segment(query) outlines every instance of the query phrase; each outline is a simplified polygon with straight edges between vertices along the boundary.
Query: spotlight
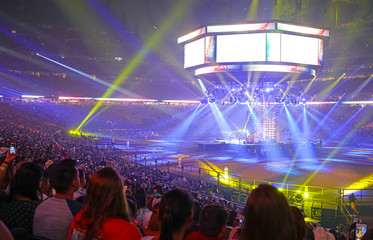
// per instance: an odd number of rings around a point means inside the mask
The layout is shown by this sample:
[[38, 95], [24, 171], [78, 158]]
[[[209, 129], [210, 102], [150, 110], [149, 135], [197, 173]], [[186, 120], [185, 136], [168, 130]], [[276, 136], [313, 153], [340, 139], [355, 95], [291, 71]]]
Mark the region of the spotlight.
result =
[[266, 92], [268, 93], [273, 91], [275, 89], [271, 88], [266, 88], [265, 91]]
[[298, 105], [300, 103], [296, 100], [298, 99], [293, 98], [290, 100], [291, 104], [296, 105]]
[[201, 104], [208, 104], [208, 102], [207, 98], [202, 98], [204, 99], [201, 99], [200, 103], [201, 101]]
[[213, 98], [209, 99], [210, 104], [211, 103], [213, 103], [217, 100], [214, 98]]

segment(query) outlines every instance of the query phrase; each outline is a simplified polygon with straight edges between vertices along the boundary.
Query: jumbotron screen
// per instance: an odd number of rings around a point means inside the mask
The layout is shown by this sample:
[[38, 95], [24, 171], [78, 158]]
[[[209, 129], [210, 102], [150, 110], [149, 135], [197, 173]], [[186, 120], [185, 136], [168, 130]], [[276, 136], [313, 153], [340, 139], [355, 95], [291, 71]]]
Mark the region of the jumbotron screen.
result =
[[185, 45], [184, 50], [184, 68], [188, 68], [190, 67], [199, 65], [204, 64], [204, 55], [205, 39], [203, 38], [192, 42]]
[[321, 65], [321, 58], [319, 61], [319, 54], [320, 56], [319, 47], [319, 39], [310, 37], [296, 36], [298, 35], [281, 34], [281, 40], [280, 44], [281, 48], [281, 57], [280, 62], [288, 62], [301, 64], [314, 65]]
[[251, 24], [231, 25], [209, 26], [199, 29], [197, 33], [193, 32], [177, 39], [179, 43], [186, 43], [184, 47], [184, 68], [211, 66], [219, 68], [219, 65], [240, 64], [245, 65], [249, 64], [274, 65], [283, 64], [291, 67], [302, 66], [322, 66], [323, 62], [323, 50], [324, 38], [329, 36], [329, 30], [279, 23], [264, 23], [262, 24]]
[[217, 50], [216, 61], [217, 63], [236, 62], [243, 62], [262, 61], [266, 60], [266, 33], [260, 33], [256, 34], [245, 34], [223, 35], [217, 35]]
[[206, 36], [208, 37], [205, 37], [187, 44], [184, 47], [184, 68], [187, 68], [200, 65], [206, 63], [211, 63], [213, 58], [214, 52], [214, 37], [210, 36]]

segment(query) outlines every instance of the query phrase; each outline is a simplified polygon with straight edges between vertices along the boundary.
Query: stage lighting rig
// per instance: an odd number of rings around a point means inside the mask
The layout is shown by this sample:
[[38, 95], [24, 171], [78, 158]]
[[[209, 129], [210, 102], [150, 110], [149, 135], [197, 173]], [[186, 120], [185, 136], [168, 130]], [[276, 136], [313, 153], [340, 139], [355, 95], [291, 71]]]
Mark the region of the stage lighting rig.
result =
[[288, 103], [294, 105], [299, 105], [300, 102], [305, 102], [305, 96], [298, 86], [295, 85], [289, 86], [285, 83], [280, 84], [276, 84], [272, 82], [260, 83], [254, 83], [242, 85], [238, 84], [220, 85], [216, 85], [212, 86], [205, 91], [205, 97], [201, 101], [202, 104], [212, 103], [216, 103], [224, 105], [234, 104], [238, 103], [259, 104], [263, 105], [284, 103]]

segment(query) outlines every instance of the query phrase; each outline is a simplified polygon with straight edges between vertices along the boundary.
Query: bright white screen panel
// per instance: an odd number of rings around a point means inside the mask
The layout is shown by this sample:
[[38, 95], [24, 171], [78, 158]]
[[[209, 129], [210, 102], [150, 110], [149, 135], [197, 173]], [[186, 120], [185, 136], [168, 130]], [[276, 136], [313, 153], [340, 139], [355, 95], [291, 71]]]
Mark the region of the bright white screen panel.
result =
[[243, 34], [225, 35], [221, 35], [217, 36], [217, 51], [216, 62], [220, 63], [223, 62], [241, 62], [262, 61], [266, 61], [266, 37], [265, 33], [261, 33], [257, 34]]
[[302, 64], [315, 65], [319, 64], [318, 58], [319, 54], [319, 39], [315, 38], [299, 36], [285, 34], [281, 34], [281, 62], [288, 62]]
[[190, 43], [189, 43], [184, 46], [184, 68], [187, 68], [203, 64], [204, 62], [205, 43], [205, 39], [203, 38]]
[[267, 59], [265, 60], [269, 61], [280, 62], [281, 60], [281, 34], [279, 33], [268, 33], [267, 36]]

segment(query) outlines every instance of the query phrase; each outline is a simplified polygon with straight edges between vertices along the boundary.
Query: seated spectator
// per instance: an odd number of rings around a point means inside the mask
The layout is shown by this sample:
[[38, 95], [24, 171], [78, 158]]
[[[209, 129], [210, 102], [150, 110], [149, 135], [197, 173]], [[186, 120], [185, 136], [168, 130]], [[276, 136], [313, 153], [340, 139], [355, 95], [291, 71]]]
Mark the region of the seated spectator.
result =
[[68, 236], [70, 226], [74, 217], [81, 209], [81, 205], [73, 199], [74, 192], [79, 188], [79, 178], [76, 161], [69, 159], [65, 159], [55, 164], [54, 164], [48, 169], [50, 173], [49, 180], [50, 178], [50, 184], [54, 189], [56, 193], [53, 197], [44, 201], [36, 208], [34, 218], [33, 230], [35, 235], [55, 240], [66, 240]]
[[193, 221], [190, 227], [186, 230], [184, 238], [192, 232], [197, 231], [199, 231], [199, 217], [202, 210], [200, 205], [198, 201], [196, 199], [193, 203]]
[[304, 219], [303, 215], [301, 211], [298, 207], [292, 206], [290, 206], [292, 220], [294, 224], [296, 230], [297, 240], [314, 240], [314, 234], [312, 230], [307, 225]]
[[76, 200], [85, 196], [86, 192], [85, 186], [86, 184], [86, 179], [84, 170], [80, 169], [78, 169], [79, 173], [79, 177], [80, 181], [79, 185], [79, 189], [76, 191], [74, 193], [73, 199]]
[[175, 189], [166, 193], [163, 197], [160, 204], [159, 216], [161, 223], [161, 231], [159, 239], [162, 240], [182, 240], [184, 236], [185, 230], [191, 225], [193, 216], [192, 215], [193, 202], [189, 194], [179, 189]]
[[161, 223], [159, 219], [159, 211], [160, 203], [156, 203], [153, 207], [153, 214], [152, 214], [148, 224], [146, 227], [146, 229], [144, 231], [147, 236], [155, 236], [159, 237], [160, 233], [161, 225]]
[[40, 203], [41, 191], [39, 187], [42, 175], [42, 170], [36, 165], [32, 163], [24, 163], [15, 175], [11, 183], [8, 199], [0, 204], [0, 218], [7, 226], [11, 230], [14, 228], [22, 228], [26, 230], [29, 234], [32, 234], [32, 230], [33, 220], [35, 209]]
[[[329, 232], [325, 229], [322, 227], [317, 227], [314, 231], [314, 239], [317, 240], [335, 240], [335, 238], [333, 234]], [[354, 237], [353, 239], [355, 239]]]
[[141, 222], [137, 217], [137, 208], [136, 203], [135, 203], [132, 195], [130, 196], [128, 196], [126, 195], [128, 205], [131, 221], [139, 230], [142, 236], [145, 236], [144, 230], [142, 226]]
[[233, 226], [234, 224], [237, 216], [237, 212], [233, 210], [230, 210], [229, 213], [227, 222], [227, 226], [231, 227], [235, 227]]
[[229, 234], [228, 240], [239, 239], [241, 234], [241, 223], [243, 221], [237, 218], [233, 221], [233, 222], [231, 230]]
[[[356, 238], [356, 226], [357, 222], [355, 222], [351, 224], [350, 227], [348, 235], [348, 238], [347, 239], [351, 240], [355, 240]], [[315, 239], [316, 237], [316, 233], [317, 235], [316, 230], [318, 229], [315, 229]]]
[[137, 217], [143, 226], [144, 226], [143, 221], [145, 214], [150, 211], [149, 210], [146, 206], [146, 196], [144, 191], [140, 190], [138, 191], [136, 191], [135, 196], [134, 194], [136, 200], [138, 212], [137, 213]]
[[43, 197], [41, 198], [44, 200], [50, 197], [53, 197], [53, 188], [50, 186], [49, 181], [49, 171], [47, 168], [43, 173], [43, 175], [41, 181], [41, 189]]
[[241, 239], [246, 240], [257, 240], [270, 239], [274, 240], [278, 239], [295, 240], [296, 236], [291, 217], [289, 205], [284, 195], [273, 186], [265, 184], [262, 184], [251, 192], [245, 206], [246, 209], [244, 214], [245, 218], [242, 229]]
[[161, 196], [163, 193], [163, 189], [161, 184], [160, 181], [157, 181], [157, 185], [153, 187], [153, 194], [159, 193]]
[[228, 217], [228, 213], [223, 207], [216, 205], [208, 205], [203, 208], [200, 217], [200, 227], [199, 232], [193, 232], [189, 234], [186, 238], [186, 240], [199, 240], [197, 239], [206, 240], [222, 240], [222, 238], [226, 229], [226, 222]]
[[91, 178], [88, 184], [85, 201], [85, 206], [83, 210], [76, 215], [72, 223], [68, 239], [76, 240], [109, 239], [130, 239], [132, 240], [141, 239], [142, 236], [137, 227], [130, 223], [131, 219], [128, 208], [128, 204], [123, 192], [123, 184], [117, 172], [112, 167], [106, 167], [96, 171]]
[[143, 225], [146, 230], [148, 226], [148, 225], [152, 215], [153, 215], [155, 211], [153, 209], [155, 205], [161, 201], [161, 196], [156, 194], [155, 194], [153, 198], [152, 197], [150, 202], [149, 200], [149, 204], [151, 207], [151, 211], [149, 211], [144, 215], [143, 220]]

